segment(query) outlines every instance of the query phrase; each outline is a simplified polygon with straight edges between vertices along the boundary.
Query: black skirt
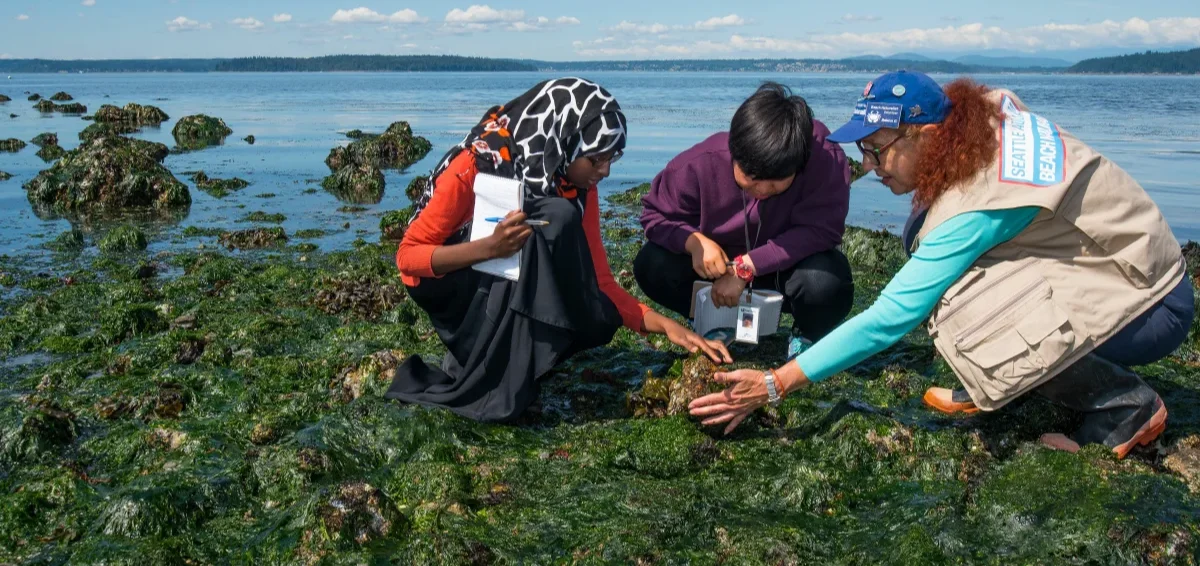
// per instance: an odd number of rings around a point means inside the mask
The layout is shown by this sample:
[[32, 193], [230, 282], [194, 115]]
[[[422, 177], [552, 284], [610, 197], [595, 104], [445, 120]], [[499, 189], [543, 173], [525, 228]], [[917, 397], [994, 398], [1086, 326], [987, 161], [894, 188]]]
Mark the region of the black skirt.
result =
[[467, 268], [436, 278], [427, 278], [409, 290], [410, 297], [429, 314], [433, 325], [448, 350], [440, 369], [428, 366], [420, 357], [410, 356], [400, 368], [385, 397], [399, 401], [446, 408], [462, 416], [481, 421], [509, 421], [519, 416], [538, 396], [538, 379], [574, 353], [609, 343], [623, 321], [614, 304], [600, 291], [578, 209], [564, 198], [545, 198], [528, 202], [525, 209], [530, 218], [550, 221], [548, 226], [536, 227], [522, 250], [520, 281], [515, 282]]

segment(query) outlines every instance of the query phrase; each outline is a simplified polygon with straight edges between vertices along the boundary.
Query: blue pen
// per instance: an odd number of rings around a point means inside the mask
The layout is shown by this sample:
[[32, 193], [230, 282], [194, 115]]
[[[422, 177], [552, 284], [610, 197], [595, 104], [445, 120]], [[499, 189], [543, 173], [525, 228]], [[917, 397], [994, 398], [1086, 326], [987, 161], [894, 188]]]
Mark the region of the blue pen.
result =
[[[526, 220], [524, 223], [531, 226], [544, 226], [549, 225], [549, 221], [539, 220]], [[502, 221], [505, 219], [502, 217], [489, 217], [484, 220], [488, 222], [497, 223]]]

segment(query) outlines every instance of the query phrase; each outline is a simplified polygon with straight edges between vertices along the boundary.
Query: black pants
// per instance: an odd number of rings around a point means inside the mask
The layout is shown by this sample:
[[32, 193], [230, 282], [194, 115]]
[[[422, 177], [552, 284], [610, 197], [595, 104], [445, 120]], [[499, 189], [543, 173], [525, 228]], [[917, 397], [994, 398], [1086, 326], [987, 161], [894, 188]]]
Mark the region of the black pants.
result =
[[429, 314], [432, 323], [448, 351], [440, 368], [428, 367], [419, 356], [412, 356], [400, 367], [386, 396], [390, 399], [446, 408], [464, 417], [485, 421], [509, 421], [520, 415], [539, 393], [538, 379], [566, 358], [582, 350], [607, 344], [621, 325], [621, 317], [614, 304], [600, 291], [578, 209], [564, 198], [542, 198], [525, 203], [529, 218], [549, 221], [550, 225], [537, 228], [522, 249], [520, 281], [514, 282], [466, 267], [440, 278], [429, 278], [408, 289], [410, 297]]
[[[819, 340], [839, 325], [852, 309], [854, 290], [851, 272], [847, 258], [840, 251], [833, 249], [812, 255], [787, 268], [774, 273], [760, 275], [754, 279], [754, 289], [778, 291], [784, 295], [783, 310], [794, 316], [793, 331], [813, 341]], [[691, 308], [693, 282], [704, 279], [694, 271], [690, 255], [673, 253], [653, 242], [647, 242], [639, 252], [634, 263], [634, 275], [639, 286], [649, 298], [669, 309], [687, 317]]]

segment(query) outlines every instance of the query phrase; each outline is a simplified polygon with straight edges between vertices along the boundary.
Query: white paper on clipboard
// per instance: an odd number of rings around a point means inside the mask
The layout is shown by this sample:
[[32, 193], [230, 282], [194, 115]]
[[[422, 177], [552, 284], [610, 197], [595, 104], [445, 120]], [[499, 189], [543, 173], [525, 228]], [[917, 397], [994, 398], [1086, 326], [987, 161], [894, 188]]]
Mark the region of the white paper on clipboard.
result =
[[[503, 217], [513, 210], [521, 210], [523, 202], [522, 182], [516, 180], [483, 173], [478, 173], [474, 183], [475, 200], [470, 239], [474, 241], [493, 235], [497, 222], [487, 222], [487, 218]], [[519, 249], [513, 256], [489, 260], [474, 265], [473, 269], [515, 281], [519, 280], [521, 253]]]

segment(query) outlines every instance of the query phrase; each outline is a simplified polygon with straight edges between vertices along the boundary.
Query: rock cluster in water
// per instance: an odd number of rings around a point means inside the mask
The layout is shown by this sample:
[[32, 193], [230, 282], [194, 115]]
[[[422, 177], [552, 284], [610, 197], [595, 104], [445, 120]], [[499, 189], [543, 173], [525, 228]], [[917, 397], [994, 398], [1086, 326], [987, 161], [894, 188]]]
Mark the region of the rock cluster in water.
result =
[[63, 102], [68, 101], [74, 100], [72, 96], [66, 92], [60, 91], [50, 97], [50, 100]]
[[130, 102], [123, 108], [111, 105], [104, 105], [94, 114], [93, 119], [96, 123], [120, 124], [127, 124], [138, 127], [145, 126], [157, 126], [170, 118], [164, 111], [154, 106], [137, 104]]
[[0, 103], [3, 103], [10, 102], [12, 99], [6, 95], [0, 94]]
[[128, 209], [147, 209], [163, 212], [186, 207], [190, 204], [191, 198], [186, 186], [161, 164], [169, 150], [162, 144], [114, 136], [98, 138], [66, 153], [53, 167], [42, 172], [24, 185], [29, 201], [38, 209], [46, 209], [58, 213], [117, 211]]
[[341, 200], [353, 203], [374, 204], [381, 201], [385, 186], [382, 169], [404, 169], [424, 157], [433, 146], [424, 137], [414, 136], [408, 123], [400, 121], [391, 124], [383, 134], [377, 135], [353, 131], [348, 136], [355, 140], [347, 146], [334, 148], [324, 161], [333, 173], [322, 180], [322, 186]]
[[0, 151], [5, 152], [18, 152], [25, 148], [27, 144], [22, 140], [14, 138], [0, 140]]
[[34, 109], [44, 113], [49, 113], [58, 112], [66, 114], [83, 114], [87, 112], [87, 106], [76, 102], [72, 102], [64, 104], [56, 104], [49, 99], [41, 99], [34, 105]]

